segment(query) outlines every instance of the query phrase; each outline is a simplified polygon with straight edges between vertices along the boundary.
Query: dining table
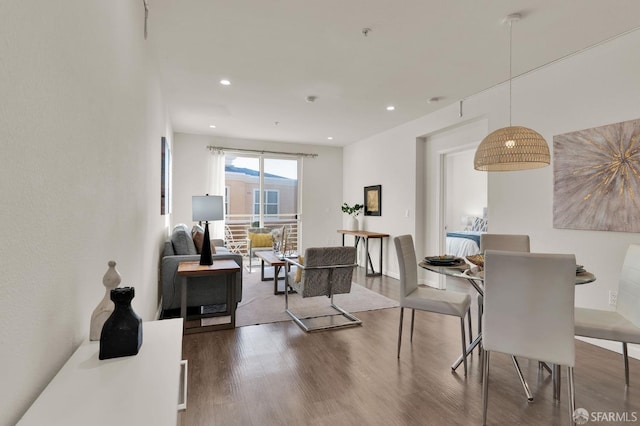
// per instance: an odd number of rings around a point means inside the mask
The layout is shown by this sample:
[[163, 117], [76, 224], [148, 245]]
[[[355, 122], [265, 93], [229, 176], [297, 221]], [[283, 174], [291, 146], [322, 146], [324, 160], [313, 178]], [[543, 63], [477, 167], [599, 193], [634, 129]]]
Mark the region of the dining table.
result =
[[[426, 257], [417, 264], [422, 268], [435, 273], [466, 280], [477, 292], [480, 296], [484, 297], [484, 272], [481, 267], [474, 264], [464, 258], [455, 258], [447, 262], [443, 261], [438, 262], [439, 256]], [[560, 400], [560, 373], [559, 366], [555, 365], [551, 367], [541, 362], [538, 364], [547, 369], [552, 375], [553, 381], [553, 395], [555, 400]], [[595, 274], [586, 271], [582, 265], [577, 265], [576, 272], [575, 285], [581, 285], [590, 283], [596, 280]], [[528, 400], [532, 401], [533, 397], [517, 360], [515, 356], [512, 356], [513, 363]], [[478, 329], [478, 334], [470, 343], [466, 349], [466, 355], [468, 355], [482, 342], [482, 332]], [[463, 360], [463, 356], [461, 355], [452, 366], [453, 371], [457, 368]]]

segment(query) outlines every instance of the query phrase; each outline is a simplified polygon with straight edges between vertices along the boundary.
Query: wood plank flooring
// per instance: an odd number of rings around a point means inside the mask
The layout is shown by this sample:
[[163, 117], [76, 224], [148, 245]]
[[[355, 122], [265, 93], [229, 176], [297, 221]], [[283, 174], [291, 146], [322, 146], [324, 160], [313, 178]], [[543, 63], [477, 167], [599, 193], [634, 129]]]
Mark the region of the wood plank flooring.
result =
[[[364, 324], [360, 327], [306, 334], [291, 321], [183, 336], [183, 357], [189, 361], [187, 410], [180, 415], [181, 425], [458, 425], [481, 424], [481, 389], [480, 364], [477, 350], [469, 359], [469, 375], [465, 378], [462, 366], [454, 373], [449, 367], [459, 354], [459, 318], [417, 311], [413, 342], [408, 342], [410, 317], [406, 314], [401, 359], [396, 358], [399, 308], [357, 313]], [[509, 357], [492, 353], [488, 425], [567, 425], [569, 420], [564, 370], [561, 404], [553, 403], [551, 376], [537, 368], [537, 362], [520, 360], [534, 397], [534, 402], [527, 402]], [[631, 386], [625, 390], [622, 355], [576, 340], [576, 406], [592, 411], [602, 411], [640, 415], [640, 361], [630, 359]], [[393, 299], [398, 299], [398, 281], [388, 277], [364, 277], [363, 269], [359, 268], [353, 281]], [[617, 424], [589, 422], [588, 424]]]

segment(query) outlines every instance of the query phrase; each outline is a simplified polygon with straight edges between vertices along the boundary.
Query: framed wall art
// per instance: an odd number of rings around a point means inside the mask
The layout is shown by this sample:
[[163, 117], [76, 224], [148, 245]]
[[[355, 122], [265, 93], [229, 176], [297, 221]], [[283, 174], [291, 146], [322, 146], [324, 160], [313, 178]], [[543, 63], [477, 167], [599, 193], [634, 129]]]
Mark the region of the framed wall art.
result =
[[160, 191], [161, 207], [161, 215], [171, 214], [170, 189], [170, 185], [171, 181], [170, 177], [171, 163], [171, 153], [168, 142], [165, 137], [161, 137], [161, 187]]
[[368, 186], [364, 188], [364, 194], [365, 216], [381, 216], [381, 185], [376, 185], [374, 186]]
[[627, 121], [553, 136], [554, 171], [553, 220], [553, 228], [631, 232], [640, 232], [640, 119]]

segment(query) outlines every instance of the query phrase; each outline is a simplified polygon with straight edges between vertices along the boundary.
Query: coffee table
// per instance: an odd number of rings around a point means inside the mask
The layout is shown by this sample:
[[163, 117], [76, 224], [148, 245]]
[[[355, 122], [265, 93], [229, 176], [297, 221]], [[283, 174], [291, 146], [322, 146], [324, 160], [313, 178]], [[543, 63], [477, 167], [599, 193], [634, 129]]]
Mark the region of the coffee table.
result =
[[[281, 270], [286, 264], [285, 260], [278, 255], [273, 251], [259, 251], [254, 253], [261, 261], [261, 281], [274, 281], [274, 295], [284, 294], [284, 283], [279, 287], [279, 283], [281, 279], [279, 276]], [[274, 278], [265, 278], [265, 264], [274, 267]], [[291, 258], [298, 258], [296, 256]]]

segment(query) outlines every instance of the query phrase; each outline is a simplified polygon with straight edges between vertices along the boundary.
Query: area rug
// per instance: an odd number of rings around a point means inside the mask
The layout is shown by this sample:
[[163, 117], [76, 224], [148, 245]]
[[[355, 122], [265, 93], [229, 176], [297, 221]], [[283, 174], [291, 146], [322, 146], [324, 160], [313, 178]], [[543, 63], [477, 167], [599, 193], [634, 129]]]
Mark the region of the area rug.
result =
[[[285, 312], [285, 304], [284, 295], [273, 295], [273, 281], [261, 281], [259, 268], [252, 273], [243, 272], [243, 294], [242, 301], [238, 306], [236, 313], [236, 327], [292, 320]], [[334, 295], [334, 303], [349, 312], [358, 312], [381, 309], [390, 308], [399, 306], [398, 302], [388, 298], [357, 284], [353, 283], [350, 293]], [[326, 315], [337, 313], [330, 306], [330, 299], [323, 297], [301, 298], [297, 293], [289, 293], [289, 308], [298, 315]]]

